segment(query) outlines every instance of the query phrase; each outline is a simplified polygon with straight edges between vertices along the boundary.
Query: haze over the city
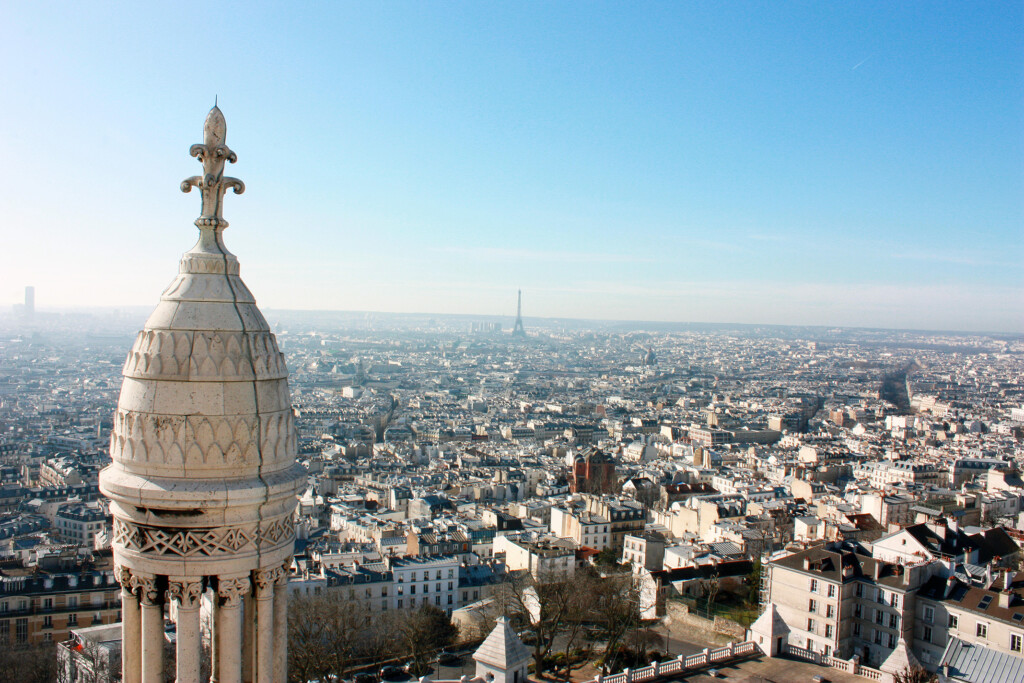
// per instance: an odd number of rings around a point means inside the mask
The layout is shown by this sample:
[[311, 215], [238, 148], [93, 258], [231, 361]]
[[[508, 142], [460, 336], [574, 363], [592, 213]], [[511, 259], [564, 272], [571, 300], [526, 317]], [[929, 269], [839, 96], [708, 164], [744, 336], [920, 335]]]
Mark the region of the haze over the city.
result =
[[0, 26], [0, 82], [8, 105], [0, 109], [0, 212], [5, 256], [0, 267], [0, 302], [6, 314], [32, 284], [38, 310], [80, 306], [149, 306], [177, 272], [172, 255], [192, 246], [199, 199], [178, 192], [179, 181], [201, 169], [184, 151], [202, 138], [202, 122], [216, 95], [228, 122], [227, 142], [240, 158], [227, 172], [246, 181], [245, 195], [226, 197], [226, 243], [243, 261], [243, 275], [263, 308], [515, 315], [516, 290], [522, 288], [526, 316], [980, 330], [1024, 332], [1024, 232], [1024, 7], [1020, 3], [688, 4], [344, 3], [267, 7], [183, 2], [159, 7], [35, 3], [6, 7]]

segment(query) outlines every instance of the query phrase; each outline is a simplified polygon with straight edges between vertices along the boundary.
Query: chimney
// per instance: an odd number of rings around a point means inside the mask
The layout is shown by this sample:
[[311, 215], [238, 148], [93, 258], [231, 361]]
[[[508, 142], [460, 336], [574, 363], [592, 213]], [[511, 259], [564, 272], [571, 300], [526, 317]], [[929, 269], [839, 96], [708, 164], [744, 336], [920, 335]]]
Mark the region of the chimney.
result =
[[1009, 608], [1014, 594], [1007, 590], [999, 592], [999, 598], [998, 603], [1000, 608], [1007, 609]]
[[881, 576], [882, 571], [883, 567], [883, 562], [877, 560], [874, 565], [874, 569], [873, 574], [875, 580], [878, 580]]

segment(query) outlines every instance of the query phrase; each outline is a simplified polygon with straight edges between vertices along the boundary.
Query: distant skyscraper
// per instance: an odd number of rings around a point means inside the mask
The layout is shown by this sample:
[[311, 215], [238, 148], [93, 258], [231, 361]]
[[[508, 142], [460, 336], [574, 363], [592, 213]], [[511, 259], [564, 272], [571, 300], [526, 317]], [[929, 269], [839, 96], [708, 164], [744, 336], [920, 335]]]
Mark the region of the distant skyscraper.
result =
[[24, 301], [25, 313], [28, 317], [34, 315], [35, 295], [35, 291], [34, 286], [26, 286], [25, 289]]
[[216, 105], [205, 120], [205, 141], [189, 150], [203, 164], [203, 174], [184, 180], [182, 190], [198, 189], [203, 198], [198, 241], [180, 260], [179, 271], [138, 336], [124, 366], [122, 387], [114, 419], [110, 450], [112, 463], [100, 473], [100, 490], [112, 501], [114, 562], [121, 591], [123, 620], [122, 675], [123, 683], [164, 683], [165, 610], [173, 606], [176, 619], [176, 683], [199, 683], [202, 653], [199, 605], [208, 600], [212, 614], [212, 679], [224, 683], [283, 683], [287, 678], [287, 572], [293, 556], [295, 532], [292, 516], [307, 477], [303, 468], [295, 463], [296, 437], [284, 358], [269, 327], [239, 275], [239, 261], [224, 246], [222, 204], [225, 191], [243, 192], [243, 182], [223, 175], [225, 162], [237, 159], [225, 143], [226, 123]]
[[518, 290], [518, 295], [517, 314], [512, 333], [513, 336], [520, 337], [524, 337], [526, 336], [521, 314], [522, 308], [522, 295], [521, 290]]

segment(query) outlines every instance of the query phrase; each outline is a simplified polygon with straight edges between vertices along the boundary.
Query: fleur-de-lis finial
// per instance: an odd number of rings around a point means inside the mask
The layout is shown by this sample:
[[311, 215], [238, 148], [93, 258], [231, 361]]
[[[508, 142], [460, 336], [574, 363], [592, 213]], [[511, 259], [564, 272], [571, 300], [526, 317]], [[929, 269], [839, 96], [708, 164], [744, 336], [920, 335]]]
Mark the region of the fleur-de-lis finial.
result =
[[204, 143], [191, 145], [190, 155], [197, 158], [203, 165], [204, 175], [187, 178], [181, 184], [181, 191], [188, 193], [194, 186], [201, 191], [202, 205], [202, 214], [194, 223], [201, 229], [210, 228], [216, 230], [226, 228], [229, 224], [222, 216], [223, 197], [227, 189], [232, 189], [236, 195], [244, 192], [245, 186], [240, 179], [223, 176], [225, 161], [235, 163], [238, 157], [225, 145], [226, 131], [226, 120], [216, 104], [207, 115], [204, 126]]

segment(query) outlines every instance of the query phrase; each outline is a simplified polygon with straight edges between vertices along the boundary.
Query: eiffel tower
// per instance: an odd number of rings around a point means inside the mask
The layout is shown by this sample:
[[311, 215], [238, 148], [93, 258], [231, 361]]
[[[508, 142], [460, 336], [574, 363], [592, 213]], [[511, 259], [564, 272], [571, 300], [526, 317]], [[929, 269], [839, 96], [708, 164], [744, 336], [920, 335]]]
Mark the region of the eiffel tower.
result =
[[518, 290], [518, 295], [517, 314], [512, 333], [512, 336], [517, 337], [525, 337], [526, 335], [522, 320], [521, 312], [522, 296], [521, 290]]

